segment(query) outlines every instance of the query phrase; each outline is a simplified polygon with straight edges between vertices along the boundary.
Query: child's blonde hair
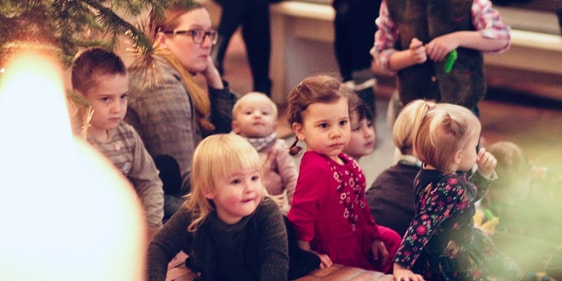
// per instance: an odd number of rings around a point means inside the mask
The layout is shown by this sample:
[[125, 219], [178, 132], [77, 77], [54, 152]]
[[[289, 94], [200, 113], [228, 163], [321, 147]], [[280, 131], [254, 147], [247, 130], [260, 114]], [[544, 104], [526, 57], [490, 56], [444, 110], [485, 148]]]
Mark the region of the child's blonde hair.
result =
[[[196, 231], [200, 225], [214, 209], [213, 202], [206, 198], [205, 194], [214, 191], [218, 179], [223, 179], [229, 176], [234, 172], [241, 170], [252, 169], [262, 170], [262, 165], [257, 151], [247, 140], [240, 136], [235, 134], [216, 134], [207, 137], [201, 141], [195, 150], [193, 157], [191, 177], [191, 182], [192, 190], [185, 204], [186, 208], [191, 211], [193, 219], [192, 223], [188, 226], [188, 231]], [[264, 187], [264, 196], [267, 195]]]
[[414, 130], [414, 154], [424, 163], [430, 164], [437, 169], [446, 172], [456, 172], [450, 170], [450, 165], [456, 152], [464, 147], [473, 134], [480, 131], [481, 125], [477, 117], [468, 109], [459, 105], [442, 103], [427, 110], [419, 110], [415, 119]]
[[[306, 78], [297, 85], [290, 93], [288, 99], [288, 120], [291, 127], [294, 123], [303, 124], [302, 113], [307, 109], [309, 105], [316, 103], [334, 103], [338, 101], [342, 98], [348, 99], [353, 92], [342, 84], [341, 80], [329, 74], [316, 74]], [[290, 151], [291, 155], [297, 155], [301, 148], [297, 146], [298, 138], [292, 145]]]
[[277, 106], [265, 93], [259, 92], [249, 92], [243, 95], [237, 100], [232, 109], [232, 116], [234, 120], [239, 112], [241, 104], [243, 104], [249, 97], [254, 96], [262, 96], [269, 100], [272, 110], [272, 112], [273, 116], [277, 118], [278, 114], [278, 110]]
[[414, 136], [413, 127], [417, 116], [424, 116], [429, 109], [434, 107], [436, 102], [419, 99], [410, 102], [405, 106], [403, 108], [395, 119], [392, 131], [393, 141], [395, 145], [400, 151], [401, 155], [408, 155], [413, 153], [413, 148]]

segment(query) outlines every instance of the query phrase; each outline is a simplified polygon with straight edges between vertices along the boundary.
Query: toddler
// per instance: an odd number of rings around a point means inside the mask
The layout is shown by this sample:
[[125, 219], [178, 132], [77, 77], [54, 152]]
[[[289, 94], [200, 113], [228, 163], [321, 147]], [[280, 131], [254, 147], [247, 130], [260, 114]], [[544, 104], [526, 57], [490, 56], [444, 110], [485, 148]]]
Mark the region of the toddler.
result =
[[158, 171], [151, 157], [145, 149], [143, 142], [133, 127], [123, 121], [127, 108], [127, 100], [129, 88], [129, 80], [126, 67], [120, 57], [111, 52], [106, 51], [100, 48], [92, 48], [81, 52], [74, 61], [71, 74], [72, 86], [75, 92], [85, 99], [85, 105], [91, 106], [92, 112], [90, 118], [86, 122], [84, 130], [88, 142], [109, 159], [114, 165], [133, 185], [139, 197], [144, 209], [148, 226], [148, 235], [149, 239], [161, 228], [164, 213], [163, 208], [163, 192], [162, 183], [158, 175]]
[[277, 138], [277, 107], [273, 101], [263, 93], [257, 92], [250, 92], [241, 97], [234, 105], [232, 114], [233, 118], [232, 125], [233, 132], [247, 139], [258, 152], [264, 164], [264, 177], [263, 182], [269, 194], [278, 201], [281, 208], [286, 212], [292, 199], [296, 185], [297, 175], [297, 170], [295, 162], [289, 153], [289, 149], [284, 140]]
[[289, 263], [287, 237], [282, 215], [275, 202], [268, 197], [262, 183], [261, 173], [262, 163], [256, 150], [243, 138], [234, 134], [217, 134], [206, 137], [197, 147], [193, 156], [191, 179], [191, 192], [184, 204], [167, 222], [149, 245], [148, 254], [148, 281], [166, 280], [167, 266], [171, 259], [182, 250], [189, 255], [186, 265], [200, 276], [200, 280], [287, 280]]
[[374, 150], [376, 138], [376, 132], [373, 123], [373, 115], [369, 108], [357, 94], [354, 93], [349, 95], [350, 113], [350, 120], [351, 132], [349, 144], [344, 148], [343, 152], [352, 157], [357, 161], [359, 161], [361, 157], [371, 154]]
[[[483, 148], [478, 149], [481, 130], [481, 125], [477, 117], [468, 108], [451, 104], [442, 104], [438, 106], [427, 106], [418, 111], [413, 128], [414, 136], [414, 154], [424, 163], [414, 181], [415, 191], [415, 215], [408, 228], [394, 259], [394, 280], [504, 280], [515, 281], [521, 279], [522, 273], [519, 267], [509, 258], [498, 251], [488, 236], [474, 227], [473, 218], [475, 211], [475, 202], [483, 196], [491, 181], [495, 179], [496, 158]], [[469, 174], [476, 163], [477, 169]]]
[[394, 165], [386, 169], [378, 175], [367, 192], [366, 196], [373, 216], [379, 225], [383, 225], [392, 229], [402, 236], [406, 231], [409, 225], [410, 221], [414, 216], [414, 180], [421, 166], [421, 162], [417, 157], [413, 155], [413, 126], [418, 110], [424, 110], [428, 106], [433, 106], [435, 103], [423, 100], [414, 100], [405, 106], [399, 114], [394, 123], [392, 131], [393, 140], [396, 147], [400, 153], [398, 162]]
[[377, 225], [372, 217], [365, 199], [365, 176], [358, 164], [353, 158], [342, 152], [349, 142], [351, 133], [348, 99], [349, 93], [339, 80], [328, 75], [319, 74], [306, 78], [292, 90], [289, 96], [288, 115], [289, 122], [298, 140], [305, 141], [307, 150], [302, 158], [295, 192], [288, 217], [295, 227], [300, 247], [317, 253], [321, 260], [321, 267], [328, 267], [334, 262], [339, 264], [386, 272], [390, 271], [392, 267], [388, 262], [400, 242], [400, 236], [392, 230]]

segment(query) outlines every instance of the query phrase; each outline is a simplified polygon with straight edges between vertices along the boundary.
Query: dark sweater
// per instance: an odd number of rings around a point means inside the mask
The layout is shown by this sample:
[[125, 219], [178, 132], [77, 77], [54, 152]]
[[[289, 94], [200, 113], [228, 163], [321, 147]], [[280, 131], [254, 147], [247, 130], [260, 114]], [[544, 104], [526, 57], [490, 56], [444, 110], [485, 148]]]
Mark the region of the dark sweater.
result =
[[366, 197], [373, 216], [378, 224], [393, 229], [402, 237], [408, 227], [410, 222], [414, 215], [414, 187], [413, 182], [419, 170], [418, 166], [399, 163], [382, 172], [375, 180], [367, 192]]
[[[252, 215], [245, 217], [239, 222], [233, 225], [228, 225], [218, 219], [215, 212], [211, 213], [196, 232], [188, 232], [187, 227], [192, 222], [191, 214], [186, 208], [182, 208], [175, 213], [156, 236], [149, 246], [148, 253], [148, 281], [165, 280], [168, 263], [181, 250], [190, 255], [186, 263], [191, 270], [200, 274], [200, 280], [237, 280], [242, 277], [246, 280], [287, 280], [289, 260], [288, 256], [287, 235], [281, 212], [275, 203], [270, 198], [265, 198], [260, 204]], [[218, 243], [215, 239], [221, 239]]]

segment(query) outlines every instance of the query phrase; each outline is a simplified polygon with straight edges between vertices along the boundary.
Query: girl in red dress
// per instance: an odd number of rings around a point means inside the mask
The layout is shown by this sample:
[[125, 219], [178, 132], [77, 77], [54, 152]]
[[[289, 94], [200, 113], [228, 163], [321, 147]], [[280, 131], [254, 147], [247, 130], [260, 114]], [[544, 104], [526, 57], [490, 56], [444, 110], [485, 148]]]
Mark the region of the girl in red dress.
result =
[[301, 248], [315, 252], [321, 259], [321, 267], [327, 267], [334, 263], [389, 273], [392, 269], [391, 260], [402, 238], [394, 231], [376, 224], [365, 199], [365, 176], [358, 164], [353, 158], [342, 152], [350, 140], [351, 131], [348, 98], [350, 92], [343, 87], [340, 80], [328, 75], [315, 75], [305, 79], [290, 92], [288, 108], [289, 121], [298, 141], [305, 141], [307, 150], [301, 161], [296, 188], [288, 215], [289, 219], [294, 226]]

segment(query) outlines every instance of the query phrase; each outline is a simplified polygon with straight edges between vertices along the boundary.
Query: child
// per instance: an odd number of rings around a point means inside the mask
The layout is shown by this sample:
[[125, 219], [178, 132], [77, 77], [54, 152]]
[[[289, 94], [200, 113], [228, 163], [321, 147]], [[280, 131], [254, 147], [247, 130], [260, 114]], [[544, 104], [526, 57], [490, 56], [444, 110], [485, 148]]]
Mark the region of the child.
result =
[[[415, 209], [415, 216], [411, 222], [394, 259], [394, 280], [506, 280], [513, 281], [520, 280], [522, 273], [520, 269], [513, 261], [496, 250], [491, 240], [479, 230], [475, 229], [472, 218], [475, 212], [475, 202], [482, 197], [491, 181], [496, 177], [495, 173], [496, 159], [483, 148], [478, 149], [481, 130], [481, 125], [477, 117], [467, 108], [451, 104], [443, 104], [438, 107], [428, 107], [418, 112], [414, 126], [414, 153], [424, 163], [414, 182], [416, 192]], [[476, 163], [478, 169], [471, 174], [470, 180], [467, 174]]]
[[505, 141], [499, 141], [489, 146], [489, 152], [497, 158], [498, 163], [497, 168], [498, 180], [494, 182], [483, 202], [482, 206], [492, 211], [494, 215], [501, 219], [496, 229], [513, 234], [524, 235], [557, 244], [562, 243], [560, 236], [562, 229], [556, 215], [562, 211], [558, 200], [562, 197], [560, 187], [560, 177], [545, 167], [533, 165], [527, 158], [522, 148], [513, 142]]
[[163, 194], [162, 183], [158, 175], [158, 171], [152, 159], [146, 150], [142, 141], [136, 131], [123, 120], [127, 110], [127, 100], [129, 88], [129, 80], [127, 70], [121, 58], [111, 52], [106, 51], [100, 48], [91, 48], [82, 52], [74, 61], [71, 74], [72, 86], [75, 92], [86, 99], [93, 112], [85, 130], [87, 141], [110, 160], [118, 170], [122, 172], [133, 185], [143, 205], [148, 226], [148, 235], [149, 241], [162, 225], [163, 214]]
[[288, 268], [287, 235], [281, 212], [274, 202], [266, 196], [261, 177], [262, 163], [256, 150], [243, 138], [234, 134], [215, 134], [207, 137], [198, 145], [194, 153], [191, 173], [192, 189], [185, 204], [170, 218], [148, 247], [148, 281], [165, 280], [168, 262], [182, 250], [190, 256], [185, 263], [191, 270], [199, 274], [201, 280], [288, 280]]
[[411, 102], [404, 107], [396, 119], [392, 130], [393, 140], [400, 153], [398, 163], [386, 169], [378, 175], [367, 192], [366, 197], [370, 207], [373, 216], [379, 225], [385, 226], [395, 230], [401, 237], [405, 233], [411, 220], [414, 216], [414, 193], [413, 182], [421, 166], [419, 159], [413, 155], [413, 125], [418, 111], [423, 110], [428, 106], [432, 106], [436, 103], [419, 99]]
[[[484, 72], [483, 53], [502, 53], [510, 48], [510, 27], [503, 24], [498, 12], [493, 8], [490, 0], [435, 1], [383, 0], [380, 6], [379, 16], [376, 21], [378, 29], [375, 35], [375, 43], [371, 52], [377, 64], [386, 69], [397, 73], [397, 81], [400, 99], [404, 105], [415, 99], [428, 99], [462, 105], [478, 113], [477, 103], [484, 97], [486, 90]], [[458, 53], [457, 58], [450, 72], [445, 71], [446, 56], [454, 50]]]
[[492, 223], [494, 219], [499, 219], [499, 223], [495, 227], [495, 232], [492, 237], [498, 249], [512, 257], [527, 272], [543, 271], [544, 262], [552, 253], [553, 249], [562, 242], [562, 226], [559, 222], [558, 214], [562, 213], [562, 208], [559, 201], [562, 196], [562, 190], [560, 190], [560, 181], [554, 182], [556, 176], [548, 173], [548, 169], [531, 164], [521, 147], [510, 141], [498, 141], [488, 147], [488, 151], [497, 158], [497, 170], [498, 180], [493, 182], [480, 206], [484, 209], [479, 211], [497, 217], [490, 220], [483, 221], [483, 226]]
[[327, 75], [314, 75], [303, 80], [289, 95], [288, 118], [297, 139], [305, 142], [307, 149], [302, 158], [295, 192], [288, 217], [295, 227], [300, 247], [305, 250], [312, 250], [318, 254], [322, 262], [321, 268], [330, 266], [332, 262], [344, 265], [388, 272], [392, 269], [389, 261], [400, 241], [400, 237], [394, 231], [377, 225], [372, 217], [365, 199], [365, 175], [356, 161], [342, 151], [349, 142], [351, 133], [348, 100], [349, 93], [339, 80]]
[[255, 148], [259, 153], [263, 163], [268, 164], [266, 169], [264, 169], [264, 177], [263, 182], [269, 194], [274, 197], [284, 212], [288, 211], [289, 204], [292, 199], [295, 188], [298, 173], [294, 159], [289, 154], [289, 150], [284, 140], [278, 139], [276, 131], [278, 126], [277, 119], [277, 107], [268, 96], [259, 92], [250, 92], [241, 97], [234, 106], [232, 114], [233, 118], [232, 126], [233, 132], [247, 139]]
[[375, 145], [376, 133], [373, 124], [373, 116], [369, 108], [358, 95], [352, 93], [349, 97], [350, 109], [351, 135], [349, 144], [344, 148], [343, 152], [355, 159], [358, 162], [362, 156], [369, 155], [373, 152]]

